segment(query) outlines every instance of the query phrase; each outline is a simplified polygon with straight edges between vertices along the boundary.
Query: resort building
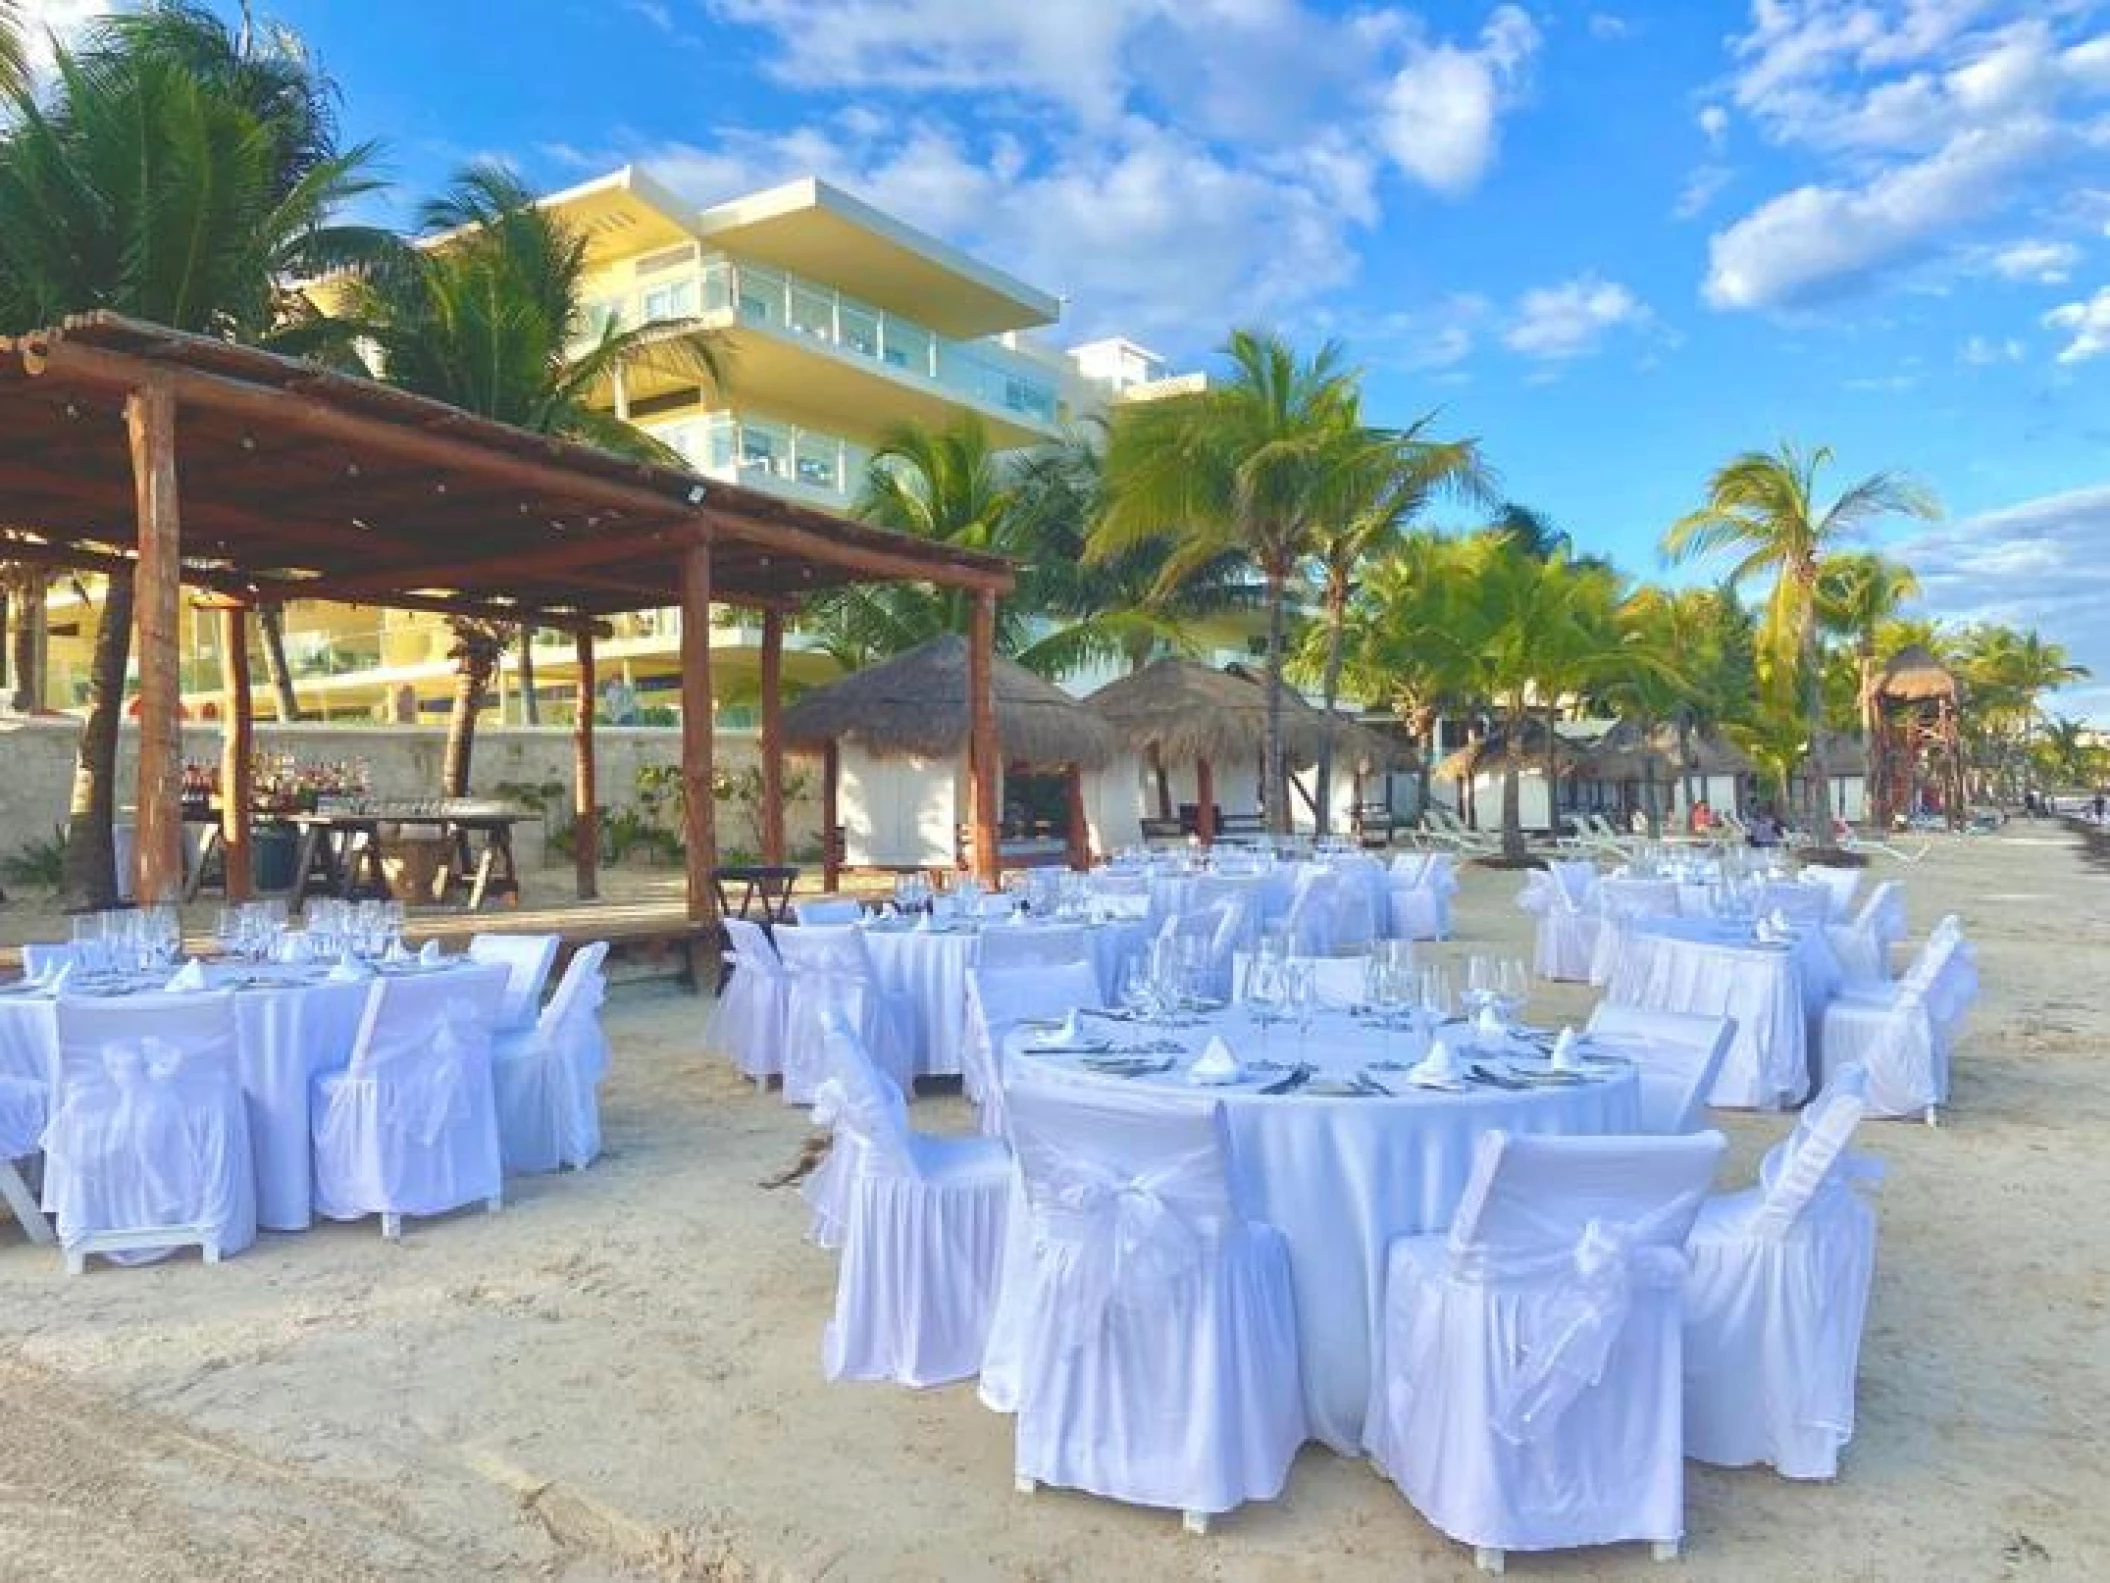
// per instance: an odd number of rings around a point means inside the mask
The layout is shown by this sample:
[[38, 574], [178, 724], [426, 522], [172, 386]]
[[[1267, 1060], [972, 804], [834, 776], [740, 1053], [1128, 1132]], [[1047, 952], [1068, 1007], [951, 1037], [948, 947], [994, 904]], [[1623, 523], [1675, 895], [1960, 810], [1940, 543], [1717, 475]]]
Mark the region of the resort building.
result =
[[[1162, 358], [1126, 339], [1104, 339], [1061, 353], [1045, 338], [1059, 328], [1062, 301], [811, 176], [698, 210], [640, 169], [627, 167], [546, 200], [589, 240], [592, 271], [586, 291], [594, 324], [684, 320], [712, 333], [725, 365], [721, 390], [660, 369], [632, 369], [605, 394], [610, 408], [671, 446], [701, 473], [847, 514], [875, 449], [889, 430], [909, 420], [938, 429], [971, 414], [1007, 449], [1042, 444], [1108, 404], [1193, 389], [1202, 376], [1171, 377]], [[304, 603], [283, 612], [287, 665], [305, 715], [344, 721], [435, 719], [448, 708], [454, 679], [447, 625], [429, 614]], [[671, 610], [620, 618], [600, 650], [605, 712], [619, 721], [663, 719], [677, 673], [681, 618]], [[94, 624], [64, 584], [55, 591], [47, 703], [65, 709], [83, 703]], [[746, 725], [759, 681], [759, 628], [726, 624], [713, 633], [720, 724]], [[185, 635], [185, 701], [195, 714], [213, 706], [219, 684], [216, 622], [201, 612]], [[528, 655], [538, 695], [566, 716], [572, 692], [570, 639], [551, 632]], [[793, 633], [786, 642], [785, 679], [795, 685], [827, 679], [839, 670], [826, 654]], [[498, 684], [500, 718], [521, 720], [522, 655], [508, 652]], [[1224, 632], [1225, 658], [1246, 654], [1243, 633]], [[270, 708], [259, 655], [260, 708]]]

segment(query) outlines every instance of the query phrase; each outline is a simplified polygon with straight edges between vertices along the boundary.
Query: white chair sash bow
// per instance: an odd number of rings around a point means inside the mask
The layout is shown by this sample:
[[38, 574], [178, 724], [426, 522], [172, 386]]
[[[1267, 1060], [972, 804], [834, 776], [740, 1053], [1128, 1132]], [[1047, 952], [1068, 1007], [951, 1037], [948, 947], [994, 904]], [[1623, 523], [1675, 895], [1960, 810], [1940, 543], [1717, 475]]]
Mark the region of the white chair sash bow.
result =
[[1034, 1212], [1034, 1246], [1049, 1272], [1057, 1345], [1073, 1351], [1097, 1335], [1111, 1305], [1150, 1306], [1186, 1280], [1203, 1259], [1206, 1235], [1170, 1200], [1196, 1166], [1210, 1163], [1204, 1155], [1181, 1154], [1152, 1169], [1129, 1176], [1091, 1160], [1065, 1159], [1052, 1168]]

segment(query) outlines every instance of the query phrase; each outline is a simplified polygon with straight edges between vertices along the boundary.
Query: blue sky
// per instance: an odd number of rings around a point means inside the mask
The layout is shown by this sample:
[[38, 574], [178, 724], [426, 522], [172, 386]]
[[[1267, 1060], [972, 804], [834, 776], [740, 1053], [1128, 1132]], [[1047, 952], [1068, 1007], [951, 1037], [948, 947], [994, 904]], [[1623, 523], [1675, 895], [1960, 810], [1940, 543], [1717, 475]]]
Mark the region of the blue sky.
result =
[[[2073, 702], [2110, 720], [2110, 563], [2110, 411], [2110, 8], [2087, 0], [1612, 0], [1347, 6], [1312, 0], [287, 0], [267, 9], [309, 36], [345, 86], [347, 131], [381, 138], [408, 198], [471, 156], [501, 156], [550, 187], [638, 160], [701, 201], [815, 171], [1069, 299], [1067, 340], [1119, 331], [1196, 365], [1234, 322], [1272, 323], [1307, 341], [1339, 335], [1366, 372], [1373, 416], [1399, 422], [1440, 407], [1446, 426], [1482, 438], [1510, 493], [1637, 570], [1654, 571], [1662, 526], [1696, 501], [1708, 469], [1734, 451], [1789, 436], [1836, 447], [1842, 480], [1883, 466], [1917, 472], [1948, 508], [1938, 528], [1899, 532], [1941, 613], [2029, 621], [2073, 647], [2104, 679]], [[61, 23], [95, 8], [90, 0], [49, 0]]]

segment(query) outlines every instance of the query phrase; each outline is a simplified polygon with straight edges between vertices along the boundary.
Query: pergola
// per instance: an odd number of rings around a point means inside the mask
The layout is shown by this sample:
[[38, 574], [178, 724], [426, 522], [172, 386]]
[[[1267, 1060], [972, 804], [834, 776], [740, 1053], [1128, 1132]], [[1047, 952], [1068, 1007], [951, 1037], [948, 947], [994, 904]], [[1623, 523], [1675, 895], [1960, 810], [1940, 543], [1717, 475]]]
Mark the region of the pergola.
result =
[[184, 585], [205, 591], [221, 612], [226, 675], [222, 777], [230, 894], [248, 883], [251, 722], [245, 620], [255, 604], [325, 599], [531, 624], [573, 633], [578, 653], [574, 802], [580, 895], [593, 895], [597, 812], [593, 745], [594, 641], [610, 615], [672, 605], [680, 607], [685, 865], [691, 917], [711, 916], [715, 859], [710, 606], [740, 605], [761, 611], [764, 859], [780, 863], [784, 852], [780, 678], [784, 621], [807, 595], [855, 581], [921, 581], [974, 595], [967, 673], [974, 866], [991, 878], [997, 869], [996, 742], [990, 687], [996, 600], [1014, 581], [1008, 560], [893, 534], [733, 485], [535, 434], [305, 362], [99, 312], [0, 343], [0, 559], [134, 574], [139, 664], [136, 895], [143, 903], [175, 898], [181, 890], [179, 625]]

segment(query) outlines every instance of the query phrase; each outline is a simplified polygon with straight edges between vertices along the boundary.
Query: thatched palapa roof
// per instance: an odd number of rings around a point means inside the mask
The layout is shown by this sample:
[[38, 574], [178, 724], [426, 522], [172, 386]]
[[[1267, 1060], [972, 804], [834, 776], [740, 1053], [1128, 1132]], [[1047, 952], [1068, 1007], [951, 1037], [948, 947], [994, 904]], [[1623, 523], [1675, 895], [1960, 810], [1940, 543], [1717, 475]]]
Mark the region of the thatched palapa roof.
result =
[[[1102, 687], [1084, 702], [1130, 747], [1139, 753], [1155, 750], [1160, 764], [1244, 765], [1255, 761], [1265, 748], [1268, 699], [1265, 683], [1187, 659], [1166, 657]], [[1284, 752], [1293, 767], [1314, 763], [1329, 726], [1329, 717], [1285, 685], [1281, 711]], [[1397, 758], [1392, 744], [1351, 719], [1337, 714], [1330, 721], [1337, 763], [1382, 768]]]
[[1620, 719], [1583, 753], [1580, 773], [1588, 778], [1604, 782], [1662, 782], [1675, 778], [1678, 772], [1675, 755], [1666, 753], [1640, 726], [1630, 720]]
[[1652, 737], [1655, 747], [1666, 756], [1678, 776], [1687, 773], [1702, 776], [1751, 774], [1755, 767], [1751, 759], [1717, 730], [1709, 728], [1691, 729], [1682, 745], [1675, 725], [1658, 726]]
[[[1546, 729], [1543, 721], [1535, 716], [1526, 719], [1513, 744], [1507, 731], [1498, 730], [1476, 740], [1469, 740], [1437, 763], [1432, 773], [1443, 780], [1462, 781], [1484, 774], [1503, 774], [1513, 759], [1520, 772], [1543, 774], [1546, 767]], [[1558, 743], [1557, 774], [1562, 779], [1573, 779], [1583, 767], [1584, 745], [1564, 740]]]
[[[966, 640], [949, 633], [869, 668], [807, 693], [783, 712], [783, 737], [788, 749], [817, 753], [832, 741], [853, 743], [878, 757], [944, 758], [965, 755], [969, 736]], [[1096, 715], [1054, 685], [1000, 655], [993, 660], [992, 686], [997, 738], [1005, 761], [1048, 767], [1074, 764], [1087, 769], [1104, 768], [1117, 755], [1119, 744], [1114, 732]]]
[[1957, 678], [1922, 645], [1912, 644], [1894, 654], [1876, 678], [1875, 687], [1877, 697], [1890, 701], [1916, 703], [1958, 699], [1961, 690]]

